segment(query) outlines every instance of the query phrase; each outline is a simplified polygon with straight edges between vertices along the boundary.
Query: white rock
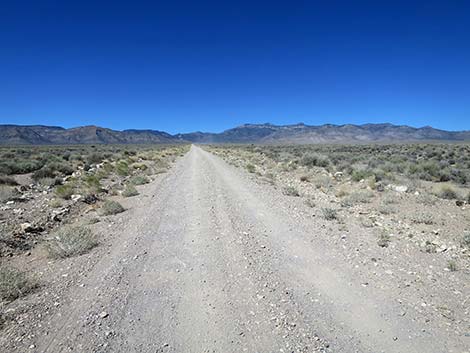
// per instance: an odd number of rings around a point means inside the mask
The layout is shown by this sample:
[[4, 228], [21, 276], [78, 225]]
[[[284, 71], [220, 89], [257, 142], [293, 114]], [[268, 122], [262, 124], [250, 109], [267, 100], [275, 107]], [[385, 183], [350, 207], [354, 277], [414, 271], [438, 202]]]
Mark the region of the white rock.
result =
[[72, 195], [71, 196], [71, 200], [73, 201], [77, 201], [81, 199], [82, 197], [82, 195], [76, 194]]
[[393, 188], [393, 190], [400, 193], [404, 193], [408, 191], [408, 187], [405, 185], [394, 185]]

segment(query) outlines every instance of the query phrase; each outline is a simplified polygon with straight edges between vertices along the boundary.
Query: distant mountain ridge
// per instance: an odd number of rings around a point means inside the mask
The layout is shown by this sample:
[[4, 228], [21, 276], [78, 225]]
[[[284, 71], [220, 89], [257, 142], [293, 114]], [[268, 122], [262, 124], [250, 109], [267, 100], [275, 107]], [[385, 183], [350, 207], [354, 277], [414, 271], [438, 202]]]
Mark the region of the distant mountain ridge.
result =
[[381, 124], [373, 124], [355, 125], [351, 124], [339, 125], [327, 124], [316, 126], [311, 126], [301, 123], [290, 125], [275, 125], [267, 123], [264, 124], [246, 124], [218, 133], [204, 133], [200, 132], [174, 135], [180, 139], [196, 143], [296, 143], [300, 144], [315, 143], [354, 143], [408, 141], [470, 141], [470, 131], [448, 131], [436, 129], [429, 126], [418, 128], [387, 123]]
[[178, 143], [180, 141], [168, 133], [154, 130], [126, 130], [120, 131], [94, 126], [86, 126], [67, 129], [60, 127], [36, 125], [25, 126], [17, 125], [0, 125], [0, 144], [5, 145], [23, 145], [27, 144], [38, 145], [51, 144], [49, 145], [76, 144], [149, 144]]
[[395, 125], [388, 123], [355, 125], [351, 124], [339, 125], [327, 124], [315, 126], [306, 125], [302, 123], [290, 125], [274, 125], [266, 122], [265, 124], [246, 124], [218, 133], [197, 132], [172, 135], [165, 132], [154, 130], [140, 130], [132, 129], [120, 131], [94, 126], [85, 126], [66, 129], [61, 127], [37, 125], [0, 125], [0, 145], [31, 145], [94, 144], [166, 144], [190, 142], [195, 143], [278, 143], [282, 144], [291, 143], [303, 144], [312, 143], [353, 143], [433, 141], [470, 141], [470, 131], [448, 131], [436, 129], [429, 126], [418, 128], [402, 125]]

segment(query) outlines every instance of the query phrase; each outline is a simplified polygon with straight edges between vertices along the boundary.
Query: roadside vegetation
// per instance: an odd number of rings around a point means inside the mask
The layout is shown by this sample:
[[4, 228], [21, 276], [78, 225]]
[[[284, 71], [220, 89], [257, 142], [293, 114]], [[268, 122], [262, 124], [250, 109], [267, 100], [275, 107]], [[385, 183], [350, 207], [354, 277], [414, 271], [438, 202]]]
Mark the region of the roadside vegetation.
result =
[[[139, 195], [139, 190], [156, 178], [158, 174], [166, 172], [178, 156], [182, 156], [190, 147], [186, 145], [167, 146], [163, 145], [115, 145], [82, 145], [78, 146], [26, 146], [0, 147], [0, 206], [2, 210], [0, 221], [0, 295], [2, 302], [12, 301], [28, 293], [37, 286], [36, 282], [17, 269], [17, 255], [30, 255], [38, 245], [45, 250], [50, 260], [55, 261], [84, 254], [90, 251], [105, 239], [94, 232], [93, 225], [100, 222], [100, 218], [107, 217], [111, 219], [115, 215], [126, 211], [120, 202], [125, 198]], [[0, 311], [0, 322], [4, 319]], [[16, 266], [9, 266], [13, 262]]]
[[376, 251], [389, 252], [404, 244], [411, 244], [416, 250], [426, 254], [434, 254], [441, 258], [441, 268], [453, 272], [459, 271], [458, 260], [470, 264], [470, 217], [468, 213], [470, 206], [470, 144], [456, 144], [302, 145], [213, 145], [205, 148], [218, 155], [231, 164], [246, 170], [254, 179], [271, 184], [286, 195], [300, 197], [312, 210], [310, 214], [328, 227], [336, 227], [339, 232], [346, 232], [350, 229], [359, 229], [363, 236], [362, 240], [367, 241]]

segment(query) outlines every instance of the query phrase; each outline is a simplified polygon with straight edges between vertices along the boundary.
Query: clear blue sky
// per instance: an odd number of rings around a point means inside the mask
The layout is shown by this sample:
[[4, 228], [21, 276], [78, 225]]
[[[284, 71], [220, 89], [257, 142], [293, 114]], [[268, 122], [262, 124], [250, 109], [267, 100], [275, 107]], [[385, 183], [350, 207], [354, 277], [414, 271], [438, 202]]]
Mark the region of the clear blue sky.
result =
[[217, 131], [244, 123], [270, 122], [280, 124], [303, 122], [308, 124], [386, 122], [416, 126], [430, 125], [449, 130], [470, 129], [470, 1], [429, 1], [246, 1], [71, 1], [2, 1], [0, 12], [0, 123], [58, 125], [67, 127], [92, 124], [118, 129], [145, 128], [165, 130], [172, 133], [198, 130]]

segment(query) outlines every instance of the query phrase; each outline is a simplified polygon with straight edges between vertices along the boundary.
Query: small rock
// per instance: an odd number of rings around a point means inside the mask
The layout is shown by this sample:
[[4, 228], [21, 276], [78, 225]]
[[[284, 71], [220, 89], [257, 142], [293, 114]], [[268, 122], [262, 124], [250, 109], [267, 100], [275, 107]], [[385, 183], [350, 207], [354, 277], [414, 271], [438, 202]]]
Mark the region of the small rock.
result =
[[103, 319], [104, 318], [106, 318], [110, 315], [106, 312], [104, 311], [100, 313], [99, 316], [99, 317]]
[[82, 195], [76, 194], [72, 194], [74, 195], [70, 195], [72, 196], [70, 197], [72, 201], [77, 201], [81, 199], [82, 197]]
[[393, 185], [392, 188], [395, 191], [400, 193], [404, 193], [408, 191], [408, 186], [404, 185]]
[[39, 233], [43, 231], [45, 229], [41, 226], [37, 225], [33, 225], [30, 223], [26, 223], [28, 222], [20, 224], [20, 228], [23, 233]]

